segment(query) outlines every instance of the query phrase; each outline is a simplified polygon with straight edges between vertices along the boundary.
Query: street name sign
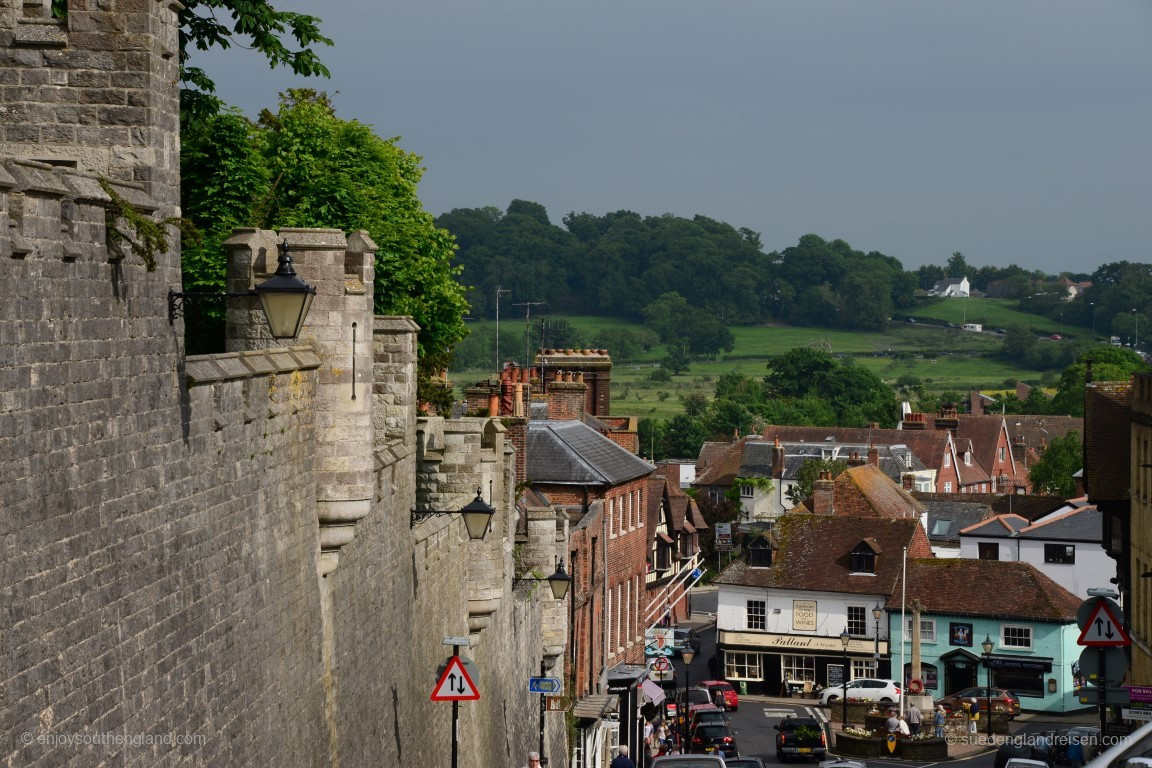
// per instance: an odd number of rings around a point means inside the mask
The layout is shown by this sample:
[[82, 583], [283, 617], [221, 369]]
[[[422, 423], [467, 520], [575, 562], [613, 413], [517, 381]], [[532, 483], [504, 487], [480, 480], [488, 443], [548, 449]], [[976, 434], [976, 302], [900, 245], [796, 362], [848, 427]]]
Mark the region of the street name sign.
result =
[[446, 666], [430, 697], [434, 701], [451, 701], [476, 700], [481, 697], [478, 688], [474, 685], [459, 656], [454, 656], [449, 658]]
[[562, 684], [560, 679], [548, 677], [529, 677], [529, 693], [539, 693], [547, 695], [554, 695], [562, 692]]

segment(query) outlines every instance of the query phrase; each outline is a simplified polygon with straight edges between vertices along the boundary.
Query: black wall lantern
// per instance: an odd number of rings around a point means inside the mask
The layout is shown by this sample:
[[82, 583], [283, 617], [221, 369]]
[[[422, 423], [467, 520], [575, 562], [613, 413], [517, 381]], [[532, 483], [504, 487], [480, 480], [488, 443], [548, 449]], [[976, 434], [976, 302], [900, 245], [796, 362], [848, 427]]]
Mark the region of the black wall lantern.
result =
[[553, 574], [546, 578], [526, 577], [513, 579], [513, 586], [525, 582], [534, 582], [547, 581], [556, 600], [563, 600], [568, 592], [571, 582], [571, 577], [566, 572], [564, 568], [563, 559], [559, 558], [556, 570]]
[[169, 320], [170, 324], [183, 315], [187, 304], [203, 298], [233, 298], [259, 296], [267, 323], [274, 339], [294, 339], [298, 337], [317, 289], [302, 281], [295, 272], [286, 239], [280, 245], [277, 271], [272, 277], [247, 292], [211, 292], [203, 291], [177, 292], [169, 289], [168, 298]]
[[418, 523], [429, 517], [441, 515], [456, 514], [462, 515], [470, 540], [482, 540], [488, 531], [492, 518], [496, 510], [482, 499], [481, 492], [478, 487], [475, 499], [457, 511], [421, 511], [413, 510], [410, 514], [410, 527], [414, 527]]

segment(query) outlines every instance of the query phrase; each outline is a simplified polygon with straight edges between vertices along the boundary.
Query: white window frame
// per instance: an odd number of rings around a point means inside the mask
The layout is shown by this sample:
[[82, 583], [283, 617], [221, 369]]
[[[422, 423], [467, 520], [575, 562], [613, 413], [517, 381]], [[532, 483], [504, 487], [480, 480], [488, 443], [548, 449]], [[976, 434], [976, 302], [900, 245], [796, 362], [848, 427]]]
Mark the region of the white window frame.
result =
[[781, 658], [781, 662], [784, 678], [792, 682], [815, 681], [815, 656], [783, 654]]
[[759, 682], [763, 681], [763, 654], [729, 651], [725, 651], [724, 660], [724, 673], [726, 679], [735, 680], [747, 680]]
[[[853, 637], [868, 637], [868, 608], [865, 606], [848, 605], [846, 611], [846, 624], [849, 635]], [[859, 614], [854, 617], [854, 613]]]
[[878, 662], [874, 659], [857, 659], [853, 658], [851, 660], [851, 680], [877, 678], [878, 676]]
[[[1031, 650], [1034, 644], [1032, 626], [1028, 625], [1007, 624], [1001, 625], [1000, 638], [1000, 648], [1007, 649]], [[1008, 636], [1009, 629], [1020, 634], [1020, 640], [1026, 636], [1027, 644], [1017, 642], [1015, 637], [1010, 643]]]
[[754, 486], [747, 484], [742, 484], [740, 487], [740, 498], [754, 498]]
[[765, 600], [755, 600], [751, 599], [746, 601], [746, 630], [766, 631], [767, 617], [767, 604]]
[[951, 468], [951, 456], [950, 452], [946, 452], [944, 458], [944, 468]]
[[948, 481], [944, 483], [944, 493], [951, 493], [952, 491], [952, 482]]
[[[936, 643], [936, 623], [934, 619], [926, 618], [920, 617], [920, 639], [921, 643]], [[906, 638], [911, 639], [913, 616], [908, 616], [906, 620], [905, 633]]]

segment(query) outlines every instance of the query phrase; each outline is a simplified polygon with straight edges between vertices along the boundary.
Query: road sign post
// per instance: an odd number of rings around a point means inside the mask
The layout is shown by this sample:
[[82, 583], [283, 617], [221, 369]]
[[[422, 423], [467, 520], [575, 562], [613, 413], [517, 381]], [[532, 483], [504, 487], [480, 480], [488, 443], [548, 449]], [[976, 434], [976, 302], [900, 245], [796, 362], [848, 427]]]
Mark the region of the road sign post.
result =
[[434, 701], [452, 701], [451, 768], [458, 768], [458, 709], [460, 700], [475, 700], [480, 698], [480, 694], [470, 677], [459, 655], [460, 645], [453, 643], [453, 655], [449, 659], [434, 688], [430, 698]]
[[[1095, 671], [1099, 685], [1098, 697], [1101, 735], [1108, 732], [1107, 712], [1109, 704], [1127, 704], [1127, 691], [1123, 689], [1117, 691], [1113, 686], [1119, 683], [1127, 666], [1127, 659], [1121, 653], [1122, 663], [1110, 651], [1130, 644], [1131, 640], [1124, 627], [1124, 615], [1117, 603], [1108, 597], [1090, 590], [1091, 597], [1082, 603], [1077, 612], [1077, 623], [1082, 631], [1076, 643], [1086, 647], [1080, 659], [1081, 670]], [[1096, 656], [1095, 664], [1091, 658], [1092, 654]]]

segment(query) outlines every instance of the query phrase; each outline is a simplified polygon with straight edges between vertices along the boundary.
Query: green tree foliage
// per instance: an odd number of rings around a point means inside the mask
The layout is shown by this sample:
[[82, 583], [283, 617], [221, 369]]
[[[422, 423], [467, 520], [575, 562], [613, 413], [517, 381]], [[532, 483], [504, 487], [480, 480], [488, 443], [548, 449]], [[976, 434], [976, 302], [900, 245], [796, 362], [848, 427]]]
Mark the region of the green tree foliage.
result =
[[1084, 391], [1088, 361], [1092, 362], [1092, 375], [1094, 381], [1127, 381], [1134, 373], [1147, 371], [1148, 367], [1136, 352], [1127, 349], [1105, 345], [1096, 345], [1081, 354], [1073, 364], [1064, 369], [1059, 381], [1056, 394], [1051, 401], [1048, 412], [1061, 415], [1084, 416]]
[[1076, 491], [1075, 473], [1082, 469], [1082, 445], [1079, 433], [1073, 430], [1063, 437], [1053, 438], [1041, 457], [1029, 469], [1029, 476], [1034, 492], [1066, 498], [1070, 498]]
[[801, 503], [812, 495], [814, 483], [819, 477], [821, 472], [828, 471], [834, 479], [847, 469], [847, 463], [843, 461], [827, 459], [812, 459], [805, 461], [797, 472], [795, 483], [784, 493], [793, 505]]
[[186, 287], [223, 287], [224, 256], [217, 245], [235, 226], [278, 227], [330, 227], [346, 231], [367, 230], [378, 246], [375, 264], [375, 311], [380, 314], [411, 315], [422, 329], [418, 335], [421, 382], [449, 362], [453, 346], [466, 335], [463, 318], [468, 308], [456, 268], [450, 264], [455, 246], [451, 233], [436, 227], [432, 217], [424, 211], [415, 191], [422, 174], [419, 157], [399, 149], [394, 140], [379, 139], [366, 124], [338, 118], [328, 97], [310, 90], [291, 90], [282, 99], [277, 112], [264, 111], [256, 124], [231, 111], [207, 118], [196, 131], [187, 134], [182, 158], [183, 196], [186, 215], [207, 234], [203, 247], [186, 252], [184, 266]]
[[[864, 426], [874, 421], [885, 427], [894, 426], [898, 410], [894, 390], [868, 370], [837, 359], [824, 351], [810, 348], [796, 348], [771, 360], [766, 381], [770, 389], [779, 396], [802, 401], [812, 397], [823, 403], [835, 414], [835, 423], [844, 426]], [[795, 421], [776, 421], [773, 423], [798, 423]]]
[[659, 433], [661, 456], [673, 458], [693, 458], [697, 457], [704, 442], [709, 438], [700, 419], [686, 414], [680, 414], [667, 421]]
[[226, 49], [235, 44], [254, 50], [265, 57], [271, 67], [287, 66], [296, 74], [304, 76], [330, 76], [315, 50], [315, 46], [334, 44], [319, 32], [320, 19], [311, 15], [277, 10], [266, 0], [184, 0], [178, 13], [180, 30], [179, 37], [181, 124], [185, 128], [195, 122], [215, 114], [223, 105], [214, 95], [215, 83], [202, 69], [187, 65], [192, 49], [207, 50], [213, 47]]

